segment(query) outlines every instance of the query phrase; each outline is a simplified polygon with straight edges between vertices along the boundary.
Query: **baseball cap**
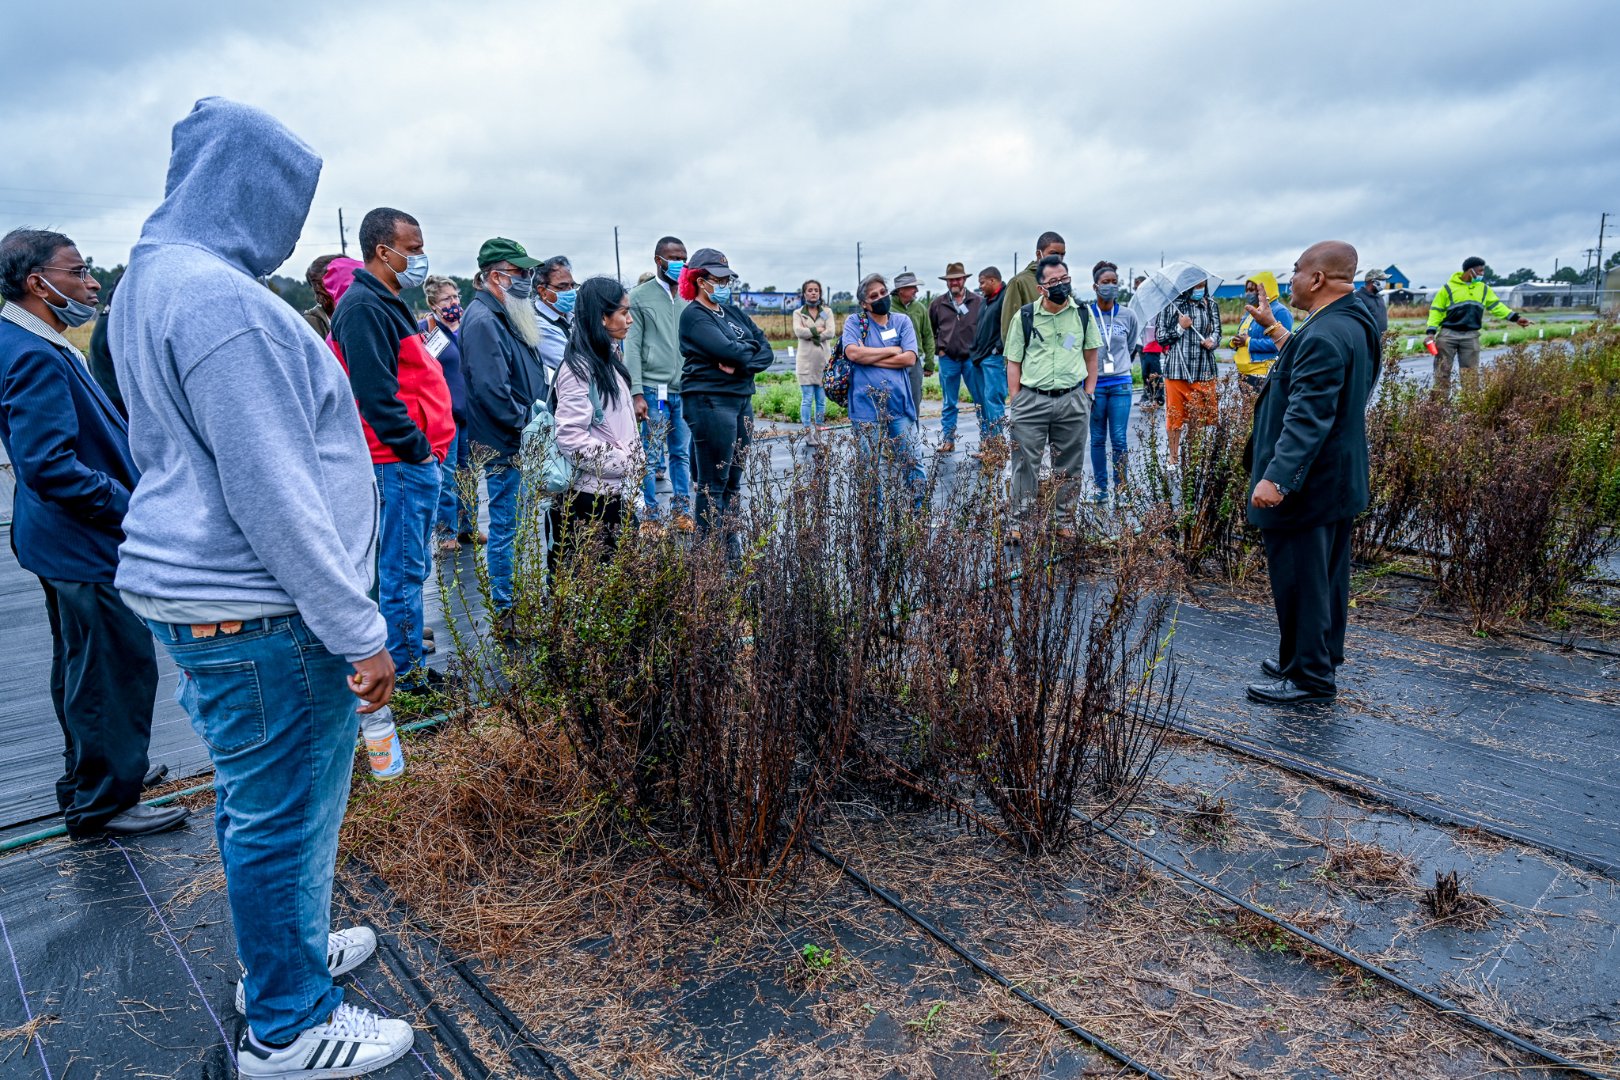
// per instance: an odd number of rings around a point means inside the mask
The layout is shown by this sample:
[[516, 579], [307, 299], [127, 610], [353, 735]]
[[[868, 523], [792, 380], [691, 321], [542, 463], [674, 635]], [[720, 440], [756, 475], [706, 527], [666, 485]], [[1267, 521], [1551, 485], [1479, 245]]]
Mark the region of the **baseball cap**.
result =
[[518, 269], [524, 270], [531, 269], [539, 265], [540, 261], [529, 256], [523, 246], [514, 240], [501, 237], [486, 240], [479, 250], [477, 265], [481, 268], [503, 261], [508, 262]]
[[715, 248], [701, 248], [691, 255], [686, 262], [687, 268], [702, 271], [713, 277], [724, 279], [734, 276], [735, 272], [730, 267], [726, 256]]

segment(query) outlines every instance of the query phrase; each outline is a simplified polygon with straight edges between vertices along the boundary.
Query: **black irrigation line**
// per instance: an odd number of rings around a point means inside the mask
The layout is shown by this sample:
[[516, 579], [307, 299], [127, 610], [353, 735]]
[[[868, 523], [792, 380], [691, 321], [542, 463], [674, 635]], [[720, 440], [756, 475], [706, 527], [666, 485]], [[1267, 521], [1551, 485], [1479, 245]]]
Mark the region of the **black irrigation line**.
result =
[[1368, 802], [1390, 806], [1419, 820], [1452, 827], [1465, 827], [1507, 841], [1551, 854], [1580, 868], [1613, 879], [1620, 879], [1620, 865], [1593, 854], [1560, 847], [1549, 840], [1524, 831], [1515, 826], [1462, 809], [1452, 808], [1410, 792], [1388, 786], [1368, 777], [1341, 771], [1291, 753], [1237, 736], [1219, 732], [1193, 721], [1183, 719], [1169, 724], [1171, 729], [1232, 753], [1264, 763], [1358, 797]]
[[[440, 943], [439, 947], [451, 958], [448, 965], [471, 991], [505, 1023], [517, 1041], [501, 1048], [516, 1067], [531, 1067], [538, 1071], [525, 1071], [523, 1075], [543, 1075], [559, 1080], [578, 1080], [567, 1064], [549, 1051], [523, 1020], [519, 1018], [468, 962]], [[396, 901], [392, 891], [373, 869], [356, 859], [353, 864], [364, 868], [362, 878], [368, 891], [376, 898], [405, 913], [401, 917], [412, 929], [436, 942], [438, 938], [433, 930], [408, 913], [408, 909]], [[401, 958], [400, 966], [419, 993], [431, 1000], [432, 992]], [[430, 719], [440, 723], [445, 718], [443, 714]], [[479, 1062], [485, 1076], [493, 1074]], [[353, 901], [352, 893], [344, 885], [344, 892]]]
[[1594, 1067], [1571, 1060], [1469, 1011], [1456, 1003], [1438, 996], [1386, 969], [1373, 964], [1282, 917], [1242, 897], [1211, 880], [1181, 867], [1141, 846], [1110, 826], [1092, 822], [1093, 831], [1103, 834], [1145, 859], [1169, 871], [1179, 879], [1242, 909], [1332, 955], [1338, 959], [1418, 999], [1444, 1016], [1458, 1020], [1570, 1074], [1600, 1080], [1614, 1080], [1620, 1073], [1594, 1071]]
[[829, 851], [811, 836], [804, 841], [814, 853], [838, 869], [865, 892], [883, 902], [968, 964], [981, 975], [995, 983], [1044, 1015], [1061, 1029], [1137, 1074], [1156, 1080], [1168, 1080], [1163, 1074], [1057, 1011], [1048, 1003], [1025, 990], [892, 892], [872, 881], [845, 860]]
[[[1561, 650], [1583, 652], [1605, 657], [1620, 659], [1620, 650], [1611, 649], [1585, 641], [1558, 638], [1509, 627], [1504, 633], [1526, 640], [1554, 646]], [[1465, 617], [1452, 613], [1433, 610], [1423, 606], [1403, 604], [1373, 596], [1364, 595], [1356, 599], [1415, 616], [1434, 619], [1471, 628], [1473, 623]], [[1430, 581], [1434, 580], [1428, 576], [1396, 572], [1400, 575]]]
[[[461, 1025], [438, 1004], [437, 997], [422, 979], [420, 975], [405, 959], [395, 935], [384, 928], [376, 933], [385, 965], [401, 982], [416, 1008], [431, 1020], [458, 1071], [469, 1080], [488, 1080], [492, 1072], [478, 1056]], [[339, 877], [335, 883], [347, 902], [358, 910], [358, 900], [345, 882]]]

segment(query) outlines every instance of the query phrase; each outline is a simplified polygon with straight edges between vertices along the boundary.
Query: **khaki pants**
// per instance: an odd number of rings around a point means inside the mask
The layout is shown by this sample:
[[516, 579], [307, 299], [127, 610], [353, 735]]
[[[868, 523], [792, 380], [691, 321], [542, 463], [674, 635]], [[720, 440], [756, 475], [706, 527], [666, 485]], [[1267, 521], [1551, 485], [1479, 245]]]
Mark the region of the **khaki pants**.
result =
[[1478, 368], [1480, 360], [1480, 332], [1442, 329], [1437, 334], [1437, 355], [1434, 361], [1434, 388], [1441, 391], [1449, 388], [1454, 357], [1457, 367], [1465, 371], [1472, 371]]
[[1043, 456], [1050, 447], [1054, 480], [1060, 483], [1056, 507], [1062, 524], [1074, 514], [1084, 476], [1084, 466], [1090, 443], [1090, 403], [1082, 387], [1057, 399], [1022, 387], [1017, 396], [1009, 403], [1012, 473], [1012, 496], [1015, 512], [1024, 512], [1035, 495]]

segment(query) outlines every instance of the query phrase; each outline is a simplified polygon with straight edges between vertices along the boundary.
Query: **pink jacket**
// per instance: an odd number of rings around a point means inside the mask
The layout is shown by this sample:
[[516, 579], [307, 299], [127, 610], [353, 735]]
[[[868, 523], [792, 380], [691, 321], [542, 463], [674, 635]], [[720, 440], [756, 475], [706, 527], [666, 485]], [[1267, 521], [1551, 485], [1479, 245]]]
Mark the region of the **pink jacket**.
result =
[[619, 398], [616, 404], [599, 392], [604, 416], [599, 424], [592, 425], [593, 411], [586, 382], [577, 377], [566, 362], [559, 366], [555, 375], [557, 444], [576, 468], [575, 486], [580, 490], [602, 495], [618, 495], [639, 485], [640, 448], [632, 396], [628, 384], [621, 379]]

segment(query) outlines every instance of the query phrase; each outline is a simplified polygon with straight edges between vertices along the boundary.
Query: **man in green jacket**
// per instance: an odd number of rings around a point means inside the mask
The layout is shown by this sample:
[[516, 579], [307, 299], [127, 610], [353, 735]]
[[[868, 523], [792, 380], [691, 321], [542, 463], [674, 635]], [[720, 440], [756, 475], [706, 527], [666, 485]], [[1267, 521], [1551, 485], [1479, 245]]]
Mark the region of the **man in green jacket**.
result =
[[933, 371], [937, 363], [935, 339], [925, 303], [919, 296], [921, 281], [915, 273], [904, 270], [894, 278], [891, 294], [891, 310], [907, 315], [916, 331], [918, 350], [917, 361], [909, 373], [915, 400], [919, 406], [923, 398], [923, 376]]
[[1054, 231], [1046, 231], [1041, 234], [1036, 243], [1036, 254], [1034, 259], [1006, 285], [1006, 294], [1001, 310], [1001, 332], [1004, 341], [1012, 319], [1023, 306], [1042, 298], [1042, 293], [1037, 282], [1036, 270], [1040, 260], [1050, 255], [1066, 258], [1066, 245], [1063, 237]]
[[1461, 370], [1472, 371], [1478, 367], [1480, 356], [1480, 333], [1486, 312], [1522, 326], [1530, 326], [1529, 320], [1512, 312], [1485, 282], [1486, 262], [1474, 255], [1463, 262], [1461, 271], [1454, 273], [1445, 287], [1436, 294], [1431, 304], [1426, 335], [1435, 342], [1434, 389], [1443, 392], [1449, 388], [1453, 359]]
[[649, 467], [643, 480], [642, 522], [653, 523], [663, 518], [657, 495], [657, 476], [651, 465], [667, 453], [669, 477], [672, 491], [671, 512], [677, 529], [691, 532], [696, 526], [691, 514], [690, 428], [685, 419], [680, 391], [683, 360], [679, 349], [679, 320], [686, 303], [678, 294], [677, 285], [686, 260], [686, 248], [680, 239], [666, 235], [656, 243], [654, 277], [634, 287], [629, 294], [632, 323], [622, 349]]

